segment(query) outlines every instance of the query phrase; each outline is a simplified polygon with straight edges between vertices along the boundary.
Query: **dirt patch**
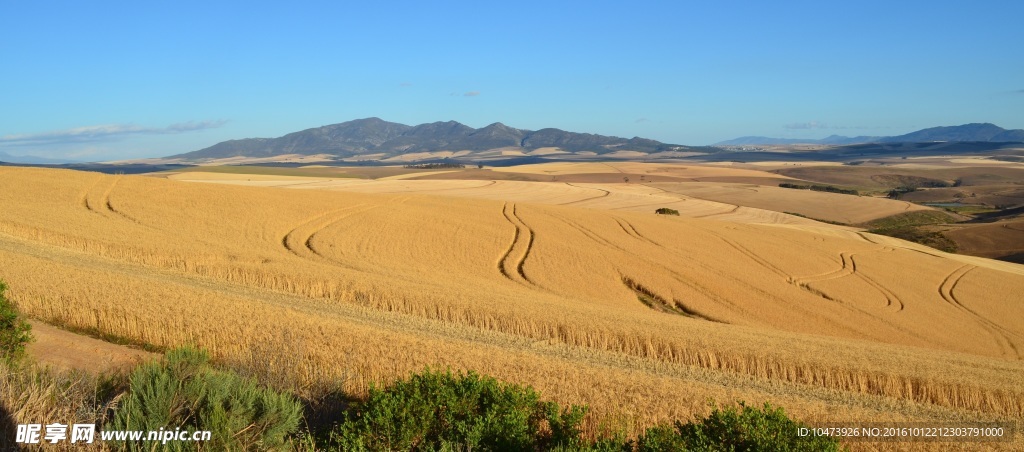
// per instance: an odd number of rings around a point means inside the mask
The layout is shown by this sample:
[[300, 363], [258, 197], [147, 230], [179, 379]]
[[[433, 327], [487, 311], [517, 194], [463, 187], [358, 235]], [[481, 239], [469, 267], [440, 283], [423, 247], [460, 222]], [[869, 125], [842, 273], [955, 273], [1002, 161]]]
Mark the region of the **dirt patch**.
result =
[[130, 347], [114, 344], [90, 337], [70, 332], [36, 320], [30, 320], [34, 341], [28, 345], [28, 354], [38, 363], [60, 369], [74, 369], [96, 374], [128, 369], [146, 360], [154, 359], [159, 355]]

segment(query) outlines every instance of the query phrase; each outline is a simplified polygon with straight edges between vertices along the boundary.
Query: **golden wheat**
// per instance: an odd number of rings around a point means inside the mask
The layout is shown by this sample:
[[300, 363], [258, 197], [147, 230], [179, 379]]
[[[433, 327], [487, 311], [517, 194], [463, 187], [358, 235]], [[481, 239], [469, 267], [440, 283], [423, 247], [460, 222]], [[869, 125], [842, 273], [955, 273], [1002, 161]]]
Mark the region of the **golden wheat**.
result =
[[[242, 364], [260, 360], [286, 360], [289, 349], [302, 356], [289, 375], [273, 377], [306, 386], [340, 378], [354, 392], [429, 365], [479, 370], [507, 380], [531, 384], [561, 401], [593, 404], [597, 414], [589, 428], [619, 417], [639, 428], [657, 421], [706, 413], [706, 399], [772, 401], [809, 420], [1018, 419], [1024, 415], [1024, 368], [1017, 350], [1024, 345], [1023, 271], [983, 260], [963, 261], [839, 230], [742, 224], [530, 204], [414, 195], [384, 195], [223, 186], [64, 171], [0, 168], [0, 277], [11, 285], [10, 295], [28, 314], [44, 320], [165, 347], [190, 343], [208, 347], [220, 360]], [[637, 294], [671, 307], [684, 315], [648, 308]]]

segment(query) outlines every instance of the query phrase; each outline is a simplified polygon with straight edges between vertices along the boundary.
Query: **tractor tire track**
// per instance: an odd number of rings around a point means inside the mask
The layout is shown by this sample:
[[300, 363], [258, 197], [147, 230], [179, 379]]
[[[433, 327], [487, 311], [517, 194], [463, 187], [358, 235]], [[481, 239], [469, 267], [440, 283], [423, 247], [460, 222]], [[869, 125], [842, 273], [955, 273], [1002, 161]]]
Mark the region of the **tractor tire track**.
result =
[[629, 230], [626, 227], [622, 222], [617, 219], [616, 220], [616, 221], [622, 230], [628, 235], [634, 238], [635, 238], [639, 239], [639, 237]]
[[882, 244], [870, 238], [863, 232], [857, 232], [855, 233], [859, 236], [865, 241], [869, 243], [878, 245], [882, 245]]
[[[565, 206], [579, 203], [595, 199], [598, 199], [606, 197], [610, 195], [610, 191], [604, 189], [594, 188], [589, 189], [597, 190], [603, 192], [603, 194], [595, 196], [559, 204]], [[588, 189], [588, 187], [583, 187], [566, 182], [566, 185], [578, 188]]]
[[750, 250], [738, 244], [719, 235], [715, 235], [717, 237], [729, 246], [743, 254], [763, 267], [784, 278], [788, 282], [792, 283], [794, 279], [792, 276], [778, 267], [757, 255]]
[[[762, 258], [752, 251], [723, 237], [712, 229], [700, 228], [711, 235], [724, 241], [748, 257], [802, 290], [817, 297], [836, 303], [843, 308], [855, 313], [868, 315], [874, 317], [892, 329], [903, 330], [889, 321], [848, 302], [834, 298], [824, 292], [813, 288], [805, 284], [801, 286], [794, 281], [798, 279], [793, 277], [780, 268]], [[695, 282], [692, 284], [679, 273], [671, 269], [666, 268], [678, 281], [715, 301], [734, 308], [745, 315], [751, 314], [734, 303], [720, 297], [716, 294]], [[810, 278], [833, 279], [842, 277], [853, 273], [853, 268], [856, 264], [847, 256], [844, 260], [841, 255], [843, 268], [822, 275], [818, 275]], [[768, 299], [776, 299], [782, 302], [786, 301], [767, 292], [759, 291]], [[751, 286], [745, 282], [736, 278], [729, 278], [737, 283], [751, 287], [753, 291], [758, 291], [757, 287]], [[697, 264], [706, 270], [712, 270], [708, 266]], [[925, 338], [913, 333], [908, 333], [920, 339]], [[606, 241], [610, 246], [618, 247]], [[821, 277], [829, 274], [829, 278]], [[837, 275], [835, 273], [847, 273]]]
[[526, 275], [524, 271], [524, 265], [532, 250], [536, 234], [522, 219], [517, 213], [516, 206], [514, 203], [512, 209], [512, 217], [516, 218], [521, 223], [528, 233], [528, 237], [526, 249], [516, 266], [516, 270], [520, 276], [524, 280], [532, 285], [535, 285]]
[[139, 220], [117, 209], [112, 205], [111, 198], [112, 193], [121, 180], [122, 176], [118, 175], [104, 193], [101, 202], [105, 209], [117, 216], [137, 224], [142, 224]]
[[[823, 291], [813, 288], [809, 284], [815, 282], [836, 279], [855, 274], [861, 276], [856, 270], [856, 263], [853, 259], [853, 253], [840, 252], [841, 265], [839, 269], [818, 275], [798, 278], [792, 277], [780, 268], [762, 258], [750, 250], [721, 236], [717, 232], [707, 229], [703, 230], [733, 246], [739, 251], [757, 262], [769, 270], [779, 275], [798, 288], [812, 295], [835, 303], [839, 306], [849, 311], [870, 316], [889, 327], [910, 335], [919, 339], [926, 340], [923, 336], [906, 330], [888, 320], [847, 301], [835, 298]], [[898, 309], [902, 311], [902, 301], [899, 301]], [[872, 279], [868, 284], [876, 283]], [[893, 294], [894, 300], [898, 298]]]
[[103, 175], [99, 175], [91, 185], [83, 191], [78, 202], [87, 210], [96, 213], [100, 212], [92, 206], [89, 200], [89, 195], [96, 187], [104, 177]]
[[839, 269], [817, 275], [795, 278], [790, 282], [798, 286], [805, 287], [808, 283], [825, 281], [837, 279], [852, 275], [856, 272], [856, 264], [853, 260], [854, 253], [840, 252], [841, 266]]
[[992, 336], [999, 346], [1003, 354], [1018, 360], [1023, 357], [1010, 337], [1020, 335], [1003, 327], [982, 316], [962, 303], [956, 296], [954, 292], [957, 286], [966, 275], [978, 267], [968, 264], [958, 268], [946, 276], [938, 288], [939, 295], [950, 305], [971, 317]]
[[628, 235], [634, 238], [651, 244], [656, 246], [660, 246], [662, 245], [650, 239], [639, 232], [633, 224], [626, 220], [621, 218], [614, 218], [617, 223], [624, 232]]
[[334, 218], [312, 231], [309, 235], [303, 242], [304, 248], [317, 257], [326, 261], [348, 268], [356, 269], [355, 267], [336, 259], [331, 258], [318, 251], [313, 245], [313, 241], [317, 235], [326, 229], [352, 216], [370, 211], [380, 207], [380, 205], [376, 205], [361, 209], [356, 209], [338, 217]]
[[[293, 237], [302, 227], [315, 222], [320, 219], [332, 214], [349, 209], [350, 208], [341, 209], [327, 212], [309, 218], [291, 230], [282, 237], [281, 244], [285, 250], [294, 255], [300, 257], [306, 257], [301, 254], [298, 247], [294, 245]], [[302, 240], [303, 243], [306, 240]]]
[[706, 218], [714, 216], [731, 214], [736, 212], [740, 206], [738, 205], [733, 205], [733, 208], [728, 211], [695, 216], [689, 218]]
[[118, 217], [136, 224], [142, 224], [139, 220], [114, 207], [111, 200], [111, 195], [119, 183], [122, 177], [121, 175], [115, 175], [112, 182], [100, 196], [98, 200], [94, 199], [90, 199], [90, 194], [95, 191], [106, 176], [100, 175], [96, 180], [80, 197], [79, 203], [88, 210], [99, 215], [110, 218], [114, 218]]
[[856, 267], [856, 262], [853, 254], [850, 254], [849, 258], [852, 264], [853, 273], [866, 283], [882, 294], [887, 299], [887, 307], [894, 309], [894, 312], [901, 312], [905, 307], [905, 305], [898, 295], [873, 279], [869, 277], [862, 272], [857, 272]]
[[512, 240], [503, 254], [499, 258], [496, 265], [499, 272], [506, 278], [514, 282], [519, 282], [506, 270], [506, 263], [509, 257], [514, 250], [519, 241], [520, 233], [520, 229], [510, 217], [508, 211], [508, 202], [503, 203], [502, 212], [503, 217], [514, 227], [514, 234]]
[[887, 306], [898, 312], [902, 311], [905, 305], [899, 296], [873, 279], [857, 271], [857, 266], [853, 253], [840, 252], [841, 267], [836, 270], [818, 275], [798, 278], [793, 277], [777, 266], [762, 258], [750, 250], [734, 242], [719, 236], [725, 243], [759, 264], [763, 267], [784, 278], [788, 282], [807, 292], [832, 301], [837, 301], [834, 297], [829, 296], [822, 291], [809, 286], [810, 283], [819, 282], [837, 279], [853, 275], [859, 278], [883, 295], [887, 302]]
[[626, 174], [620, 169], [615, 167], [608, 163], [604, 163], [602, 162], [603, 165], [607, 166], [612, 169], [616, 171], [621, 174]]
[[[312, 248], [311, 242], [313, 237], [327, 227], [352, 215], [370, 210], [375, 207], [359, 209], [366, 204], [357, 204], [352, 206], [334, 210], [312, 217], [294, 228], [282, 237], [281, 244], [288, 252], [298, 257], [306, 259], [319, 258], [325, 258]], [[337, 216], [348, 212], [352, 212], [347, 215]]]
[[842, 264], [839, 269], [819, 275], [797, 278], [790, 282], [804, 290], [827, 299], [835, 301], [833, 297], [829, 296], [825, 296], [821, 290], [810, 288], [809, 283], [828, 281], [838, 279], [849, 276], [855, 276], [870, 286], [882, 295], [886, 300], [886, 306], [894, 310], [894, 312], [900, 312], [905, 308], [905, 304], [897, 294], [867, 275], [857, 269], [857, 264], [854, 253], [841, 252], [840, 257]]
[[[676, 281], [694, 291], [717, 303], [727, 306], [735, 311], [744, 315], [751, 314], [739, 305], [727, 299], [720, 296], [717, 291], [687, 277], [675, 269], [664, 266], [664, 263], [649, 258], [644, 254], [637, 254], [635, 249], [628, 249], [601, 237], [593, 231], [566, 218], [559, 215], [552, 215], [571, 227], [578, 231], [588, 238], [602, 245], [636, 257], [650, 264], [655, 265], [660, 267], [673, 276]], [[707, 270], [710, 270], [699, 263], [695, 263]]]
[[[526, 285], [537, 286], [525, 273], [524, 266], [532, 250], [535, 238], [535, 232], [522, 219], [517, 212], [517, 207], [513, 202], [510, 206], [507, 202], [503, 204], [502, 213], [505, 219], [514, 226], [515, 230], [512, 241], [507, 249], [497, 261], [497, 268], [504, 277], [514, 282]], [[522, 254], [519, 258], [512, 262], [513, 253]], [[522, 249], [517, 253], [516, 249]]]

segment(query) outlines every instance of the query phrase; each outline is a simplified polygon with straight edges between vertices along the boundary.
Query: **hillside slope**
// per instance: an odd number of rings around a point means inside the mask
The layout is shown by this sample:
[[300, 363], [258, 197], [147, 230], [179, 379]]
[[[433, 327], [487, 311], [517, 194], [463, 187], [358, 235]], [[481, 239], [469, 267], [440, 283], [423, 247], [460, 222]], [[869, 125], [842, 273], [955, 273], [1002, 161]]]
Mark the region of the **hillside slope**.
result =
[[803, 225], [757, 225], [521, 203], [406, 194], [383, 195], [215, 185], [54, 170], [0, 167], [0, 272], [20, 308], [39, 319], [162, 346], [192, 343], [209, 348], [222, 360], [283, 359], [292, 378], [310, 382], [341, 378], [354, 390], [430, 365], [477, 369], [511, 381], [528, 382], [562, 400], [591, 403], [601, 415], [615, 416], [624, 399], [640, 409], [627, 414], [642, 425], [667, 417], [686, 417], [705, 409], [706, 398], [778, 401], [807, 419], [952, 419], [969, 412], [974, 420], [1024, 417], [1024, 305], [1024, 266], [949, 255], [894, 239]]

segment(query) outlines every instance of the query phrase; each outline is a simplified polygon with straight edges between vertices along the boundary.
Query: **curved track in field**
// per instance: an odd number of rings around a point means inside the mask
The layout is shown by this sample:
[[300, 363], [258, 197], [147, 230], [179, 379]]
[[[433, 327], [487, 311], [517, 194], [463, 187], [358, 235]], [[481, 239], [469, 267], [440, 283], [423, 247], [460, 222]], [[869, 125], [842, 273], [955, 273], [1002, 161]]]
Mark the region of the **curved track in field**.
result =
[[356, 205], [334, 210], [312, 217], [294, 228], [282, 237], [281, 244], [289, 253], [304, 259], [319, 259], [348, 268], [354, 268], [349, 265], [327, 257], [313, 247], [312, 243], [315, 236], [331, 226], [352, 216], [372, 210], [380, 206], [362, 207], [366, 204], [356, 204]]
[[[525, 273], [524, 267], [532, 249], [535, 238], [535, 231], [527, 225], [518, 214], [514, 203], [510, 205], [507, 202], [503, 204], [502, 213], [505, 219], [514, 226], [515, 230], [511, 243], [497, 262], [497, 268], [504, 277], [515, 282], [531, 285], [535, 285]], [[519, 255], [517, 259], [512, 259], [513, 254]]]
[[107, 176], [101, 175], [79, 196], [79, 204], [89, 211], [105, 217], [114, 218], [120, 218], [138, 224], [142, 224], [139, 220], [131, 216], [122, 210], [115, 207], [111, 199], [112, 194], [121, 180], [122, 175], [115, 175], [109, 186], [98, 196], [89, 197]]
[[1021, 353], [1011, 338], [1018, 335], [980, 315], [968, 307], [956, 296], [955, 291], [958, 285], [965, 276], [978, 267], [970, 265], [964, 265], [949, 273], [938, 287], [938, 292], [941, 298], [953, 307], [969, 316], [991, 335], [998, 344], [1005, 356], [1017, 359], [1022, 359]]
[[561, 205], [571, 205], [587, 201], [607, 197], [612, 193], [610, 191], [603, 189], [595, 188], [583, 187], [566, 182], [566, 185], [578, 188], [597, 190], [603, 192], [601, 195], [590, 197], [584, 198], [577, 200], [559, 204]]

